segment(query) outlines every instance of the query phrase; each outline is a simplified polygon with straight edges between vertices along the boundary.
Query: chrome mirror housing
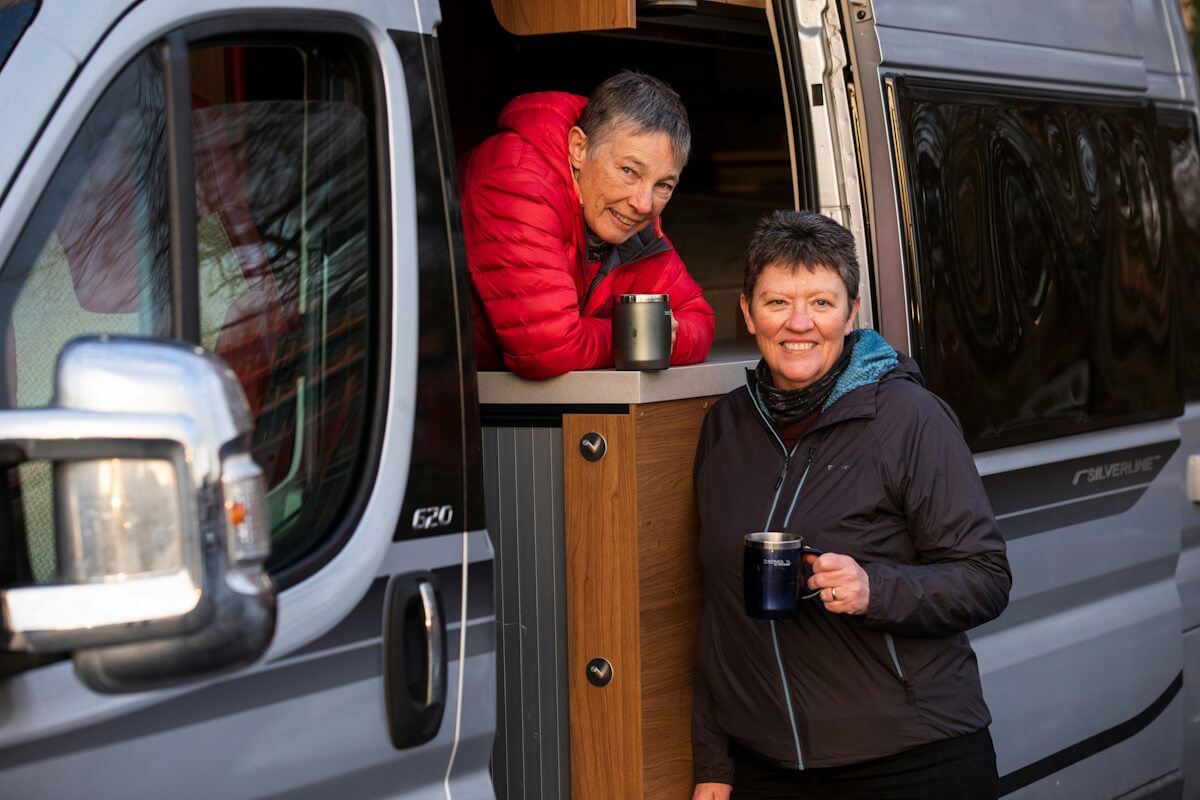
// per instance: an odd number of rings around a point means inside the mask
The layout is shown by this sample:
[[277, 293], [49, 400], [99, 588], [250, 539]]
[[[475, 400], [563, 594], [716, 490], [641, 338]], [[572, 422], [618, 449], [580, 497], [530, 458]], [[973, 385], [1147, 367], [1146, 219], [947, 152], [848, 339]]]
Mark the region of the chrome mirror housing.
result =
[[6, 649], [53, 653], [110, 642], [182, 633], [203, 624], [208, 609], [202, 607], [203, 574], [192, 466], [198, 432], [195, 425], [182, 415], [105, 414], [67, 409], [50, 408], [0, 412], [0, 446], [20, 452], [23, 462], [42, 459], [56, 461], [60, 486], [63, 472], [100, 473], [107, 467], [119, 475], [127, 471], [120, 456], [133, 456], [135, 464], [150, 465], [166, 484], [155, 496], [170, 505], [172, 533], [155, 537], [162, 541], [157, 554], [147, 552], [146, 559], [158, 562], [147, 569], [125, 570], [120, 568], [121, 552], [139, 544], [135, 538], [121, 535], [119, 509], [126, 496], [119, 484], [106, 493], [58, 495], [57, 553], [62, 584], [7, 589], [0, 593], [1, 643]]
[[0, 590], [0, 648], [38, 652], [73, 652], [77, 672], [93, 689], [107, 692], [141, 690], [252, 661], [269, 646], [275, 623], [275, 589], [262, 567], [270, 549], [269, 520], [262, 475], [248, 453], [252, 421], [237, 378], [217, 357], [190, 345], [125, 337], [86, 337], [72, 341], [59, 356], [51, 408], [0, 412], [0, 451], [9, 463], [41, 459], [53, 461], [59, 583]]

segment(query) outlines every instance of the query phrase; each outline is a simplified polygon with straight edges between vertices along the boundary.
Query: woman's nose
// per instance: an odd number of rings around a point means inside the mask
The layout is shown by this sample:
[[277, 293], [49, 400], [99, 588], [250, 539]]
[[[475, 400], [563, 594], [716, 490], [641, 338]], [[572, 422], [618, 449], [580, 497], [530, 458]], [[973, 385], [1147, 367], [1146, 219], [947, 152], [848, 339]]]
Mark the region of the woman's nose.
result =
[[630, 198], [630, 204], [637, 213], [644, 215], [649, 214], [653, 209], [653, 187], [645, 184], [637, 186]]
[[789, 329], [795, 331], [806, 331], [812, 327], [811, 320], [803, 304], [797, 304], [792, 310], [787, 323]]

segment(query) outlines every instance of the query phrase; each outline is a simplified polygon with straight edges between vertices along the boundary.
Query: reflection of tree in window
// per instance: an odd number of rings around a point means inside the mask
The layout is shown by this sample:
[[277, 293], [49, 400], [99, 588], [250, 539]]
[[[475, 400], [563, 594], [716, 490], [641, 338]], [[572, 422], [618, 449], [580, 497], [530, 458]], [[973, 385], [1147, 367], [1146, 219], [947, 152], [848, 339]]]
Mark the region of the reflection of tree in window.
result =
[[[157, 55], [149, 50], [129, 64], [105, 91], [78, 132], [48, 184], [0, 277], [0, 316], [6, 320], [5, 404], [26, 407], [42, 406], [50, 402], [56, 356], [67, 342], [81, 335], [103, 333], [170, 335], [169, 227], [166, 197], [165, 110], [161, 67]], [[54, 522], [50, 466], [44, 462], [23, 465], [16, 471], [33, 575], [42, 581], [54, 573]]]
[[202, 335], [205, 345], [224, 357], [241, 379], [257, 421], [253, 453], [266, 472], [276, 540], [274, 567], [293, 562], [325, 537], [354, 483], [366, 400], [371, 204], [370, 123], [361, 105], [361, 70], [354, 54], [331, 40], [313, 48], [274, 46], [203, 48], [191, 56], [197, 94], [193, 116], [197, 167]]

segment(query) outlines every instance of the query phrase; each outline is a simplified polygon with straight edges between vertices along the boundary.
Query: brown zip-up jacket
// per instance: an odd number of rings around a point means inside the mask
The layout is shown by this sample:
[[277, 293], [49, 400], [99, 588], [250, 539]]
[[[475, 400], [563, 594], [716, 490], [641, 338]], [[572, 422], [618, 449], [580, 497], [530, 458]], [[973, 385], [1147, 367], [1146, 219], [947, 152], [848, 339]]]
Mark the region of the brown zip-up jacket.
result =
[[[885, 342], [871, 330], [851, 334], [863, 350], [886, 348], [889, 360], [881, 377], [863, 369], [857, 347], [846, 377], [864, 382], [852, 388], [839, 381], [835, 400], [788, 454], [753, 397], [752, 381], [717, 402], [704, 423], [693, 472], [701, 527], [699, 542], [704, 594], [693, 711], [693, 746], [695, 781], [733, 783], [733, 742], [782, 767], [799, 769], [850, 764], [886, 756], [926, 743], [978, 731], [991, 722], [982, 694], [976, 658], [964, 632], [997, 616], [1006, 607], [1011, 580], [1003, 539], [955, 415], [940, 399], [925, 390], [915, 363], [901, 354], [898, 367]], [[858, 559], [869, 577], [870, 601], [866, 616], [827, 613], [818, 599], [804, 602], [798, 618], [774, 622], [746, 617], [742, 607], [742, 535], [759, 530], [784, 530], [803, 534], [806, 544]]]

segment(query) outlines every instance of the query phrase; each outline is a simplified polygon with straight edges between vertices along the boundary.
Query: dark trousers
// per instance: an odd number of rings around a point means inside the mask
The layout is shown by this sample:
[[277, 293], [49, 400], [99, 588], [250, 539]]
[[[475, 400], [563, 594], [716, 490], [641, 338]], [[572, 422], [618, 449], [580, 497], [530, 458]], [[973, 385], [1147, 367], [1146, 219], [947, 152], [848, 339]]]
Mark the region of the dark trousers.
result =
[[994, 747], [987, 728], [978, 732], [925, 745], [887, 757], [848, 766], [799, 770], [784, 769], [762, 761], [747, 751], [734, 749], [735, 767], [732, 800], [995, 800], [999, 791]]

